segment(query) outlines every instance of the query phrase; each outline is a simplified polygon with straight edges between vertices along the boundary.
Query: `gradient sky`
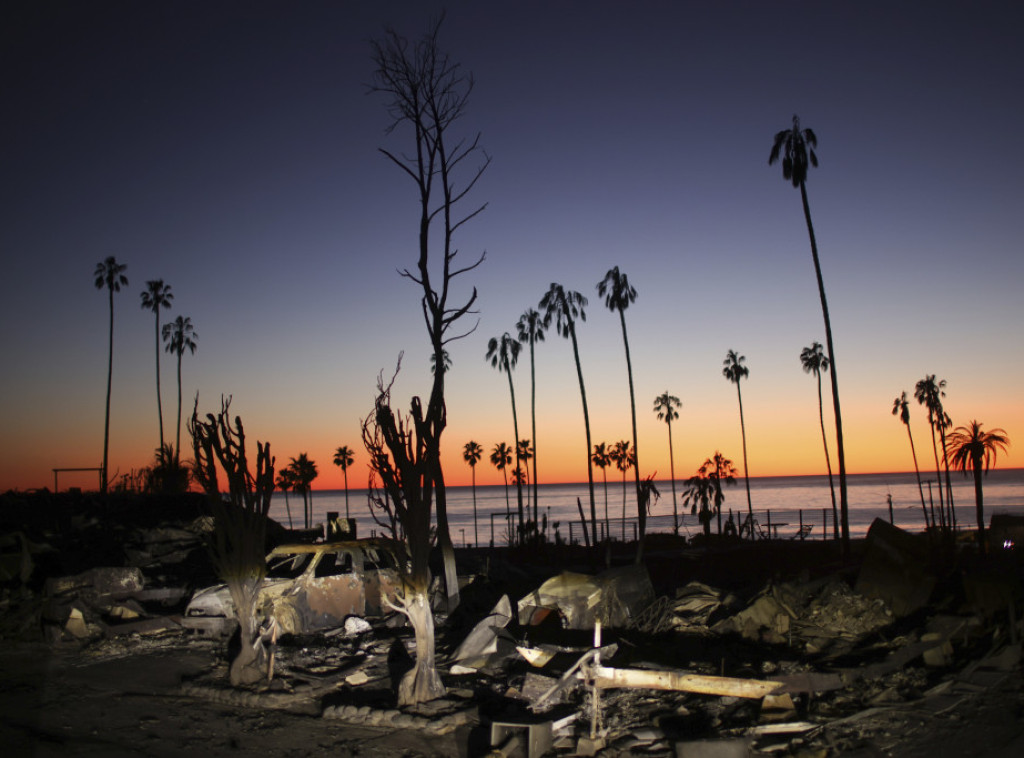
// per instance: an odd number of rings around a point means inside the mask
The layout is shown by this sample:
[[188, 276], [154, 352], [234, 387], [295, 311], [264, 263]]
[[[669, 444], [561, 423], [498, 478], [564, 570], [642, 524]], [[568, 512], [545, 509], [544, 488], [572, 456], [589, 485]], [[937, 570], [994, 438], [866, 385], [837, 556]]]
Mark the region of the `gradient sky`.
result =
[[[820, 167], [809, 174], [808, 189], [833, 324], [850, 473], [911, 470], [906, 430], [890, 413], [894, 397], [930, 373], [948, 381], [946, 408], [955, 423], [1003, 427], [1015, 443], [998, 466], [1023, 466], [1024, 189], [1023, 10], [1017, 3], [767, 2], [449, 2], [440, 43], [477, 81], [463, 127], [494, 159], [466, 205], [489, 204], [456, 240], [467, 262], [485, 250], [487, 261], [458, 285], [479, 288], [479, 323], [474, 334], [452, 345], [444, 451], [448, 483], [469, 483], [460, 449], [471, 438], [487, 448], [513, 438], [507, 380], [484, 361], [487, 340], [500, 335], [556, 281], [590, 299], [578, 336], [596, 444], [630, 437], [628, 386], [619, 322], [598, 297], [595, 284], [618, 264], [640, 294], [626, 315], [636, 382], [642, 474], [669, 475], [666, 426], [650, 410], [654, 397], [667, 390], [684, 401], [674, 429], [676, 476], [683, 479], [718, 448], [743, 470], [736, 390], [720, 373], [728, 349], [744, 354], [751, 374], [742, 384], [751, 476], [824, 473], [815, 382], [799, 367], [800, 350], [825, 335], [799, 194], [767, 160], [773, 137], [795, 114], [818, 134]], [[410, 395], [429, 391], [429, 354], [417, 287], [395, 272], [415, 264], [418, 214], [413, 184], [377, 151], [408, 149], [406, 133], [384, 134], [389, 122], [382, 100], [365, 92], [372, 73], [368, 41], [389, 25], [411, 38], [422, 34], [441, 2], [22, 3], [5, 14], [5, 117], [0, 121], [4, 270], [0, 283], [3, 345], [0, 489], [52, 486], [51, 468], [101, 465], [109, 301], [93, 284], [93, 269], [109, 254], [128, 266], [129, 286], [116, 296], [110, 473], [148, 464], [158, 443], [152, 313], [139, 307], [146, 280], [160, 278], [173, 287], [174, 305], [160, 317], [190, 316], [198, 333], [198, 352], [183, 359], [185, 414], [198, 390], [204, 412], [229, 393], [251, 440], [269, 440], [280, 467], [303, 451], [320, 465], [317, 489], [342, 486], [331, 454], [343, 443], [357, 451], [350, 486], [366, 486], [360, 423], [372, 408], [377, 373], [391, 374], [400, 350], [406, 355], [393, 394], [405, 409]], [[552, 332], [536, 352], [540, 481], [586, 481], [586, 453], [581, 406], [570, 344]], [[161, 353], [166, 435], [173, 440], [176, 392], [173, 356]], [[515, 377], [522, 437], [529, 436], [529, 360], [525, 351]], [[911, 423], [923, 468], [931, 458], [925, 415], [915, 402]], [[478, 483], [501, 483], [487, 461], [478, 467]], [[92, 486], [94, 477], [69, 477], [60, 483]]]

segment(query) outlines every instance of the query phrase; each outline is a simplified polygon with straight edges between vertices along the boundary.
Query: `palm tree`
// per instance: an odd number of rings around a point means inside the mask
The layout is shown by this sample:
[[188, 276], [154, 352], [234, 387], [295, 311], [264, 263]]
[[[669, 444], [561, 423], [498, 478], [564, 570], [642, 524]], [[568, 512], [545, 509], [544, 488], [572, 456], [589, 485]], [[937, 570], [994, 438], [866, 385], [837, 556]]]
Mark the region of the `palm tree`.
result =
[[105, 260], [97, 265], [94, 273], [96, 289], [107, 288], [109, 297], [109, 337], [108, 360], [108, 376], [106, 396], [105, 424], [102, 468], [101, 475], [101, 492], [106, 494], [108, 483], [108, 461], [109, 439], [110, 407], [112, 380], [112, 361], [114, 317], [113, 298], [114, 292], [119, 292], [121, 287], [128, 285], [128, 280], [124, 273], [126, 265], [117, 263], [115, 256], [108, 256]]
[[806, 347], [801, 351], [800, 360], [804, 372], [813, 374], [816, 378], [819, 407], [819, 418], [828, 474], [833, 514], [833, 530], [835, 539], [839, 540], [839, 523], [833, 476], [824, 423], [821, 373], [828, 371], [830, 363], [828, 357], [824, 355], [823, 346], [815, 340], [810, 347]]
[[531, 431], [534, 448], [533, 463], [533, 517], [534, 523], [539, 523], [539, 508], [536, 445], [536, 393], [535, 370], [535, 344], [544, 340], [545, 332], [549, 325], [549, 321], [536, 310], [530, 307], [520, 317], [516, 325], [518, 338], [521, 344], [528, 344], [530, 353], [531, 399]]
[[668, 427], [670, 455], [670, 470], [673, 501], [673, 515], [674, 533], [677, 537], [679, 533], [679, 521], [674, 472], [674, 457], [671, 422], [680, 418], [676, 409], [681, 407], [681, 402], [679, 398], [669, 394], [667, 391], [655, 398], [653, 409], [659, 420], [664, 420]]
[[782, 130], [775, 135], [769, 158], [769, 166], [781, 158], [783, 178], [800, 190], [802, 205], [807, 226], [824, 322], [828, 358], [830, 362], [830, 372], [837, 440], [837, 454], [839, 467], [841, 534], [844, 555], [849, 555], [850, 545], [846, 467], [844, 441], [834, 346], [826, 296], [806, 190], [806, 182], [809, 165], [817, 166], [818, 162], [814, 150], [818, 144], [813, 130], [800, 128], [799, 118], [794, 114], [791, 129]]
[[439, 367], [445, 372], [449, 371], [453, 365], [449, 354], [447, 350], [442, 349], [441, 353], [442, 359], [440, 366], [438, 364], [437, 353], [432, 353], [430, 361], [431, 363], [431, 374], [435, 375]]
[[705, 537], [710, 537], [711, 531], [711, 522], [714, 516], [714, 511], [711, 504], [714, 492], [713, 486], [703, 467], [700, 467], [696, 474], [685, 481], [685, 488], [683, 492], [683, 505], [691, 505], [691, 515], [697, 514], [699, 521], [702, 525]]
[[586, 321], [585, 308], [588, 302], [585, 296], [575, 291], [568, 291], [560, 284], [552, 283], [538, 305], [545, 312], [545, 324], [554, 321], [556, 330], [561, 337], [571, 339], [579, 383], [585, 423], [587, 464], [593, 545], [597, 546], [597, 520], [593, 476], [593, 467], [590, 453], [592, 446], [589, 413], [579, 354], [576, 327], [577, 320]]
[[[936, 375], [926, 375], [925, 379], [919, 380], [915, 386], [915, 399], [928, 409], [928, 420], [932, 435], [940, 502], [940, 523], [944, 526], [948, 523], [952, 528], [955, 524], [955, 518], [949, 473], [949, 464], [946, 458], [946, 444], [945, 431], [951, 423], [943, 408], [942, 399], [945, 395], [946, 380], [936, 380]], [[945, 505], [943, 498], [942, 468], [938, 456], [938, 449], [942, 449], [946, 472], [945, 495]], [[946, 508], [948, 506], [948, 520]]]
[[748, 513], [751, 523], [753, 522], [753, 514], [749, 483], [749, 478], [747, 462], [747, 449], [745, 433], [745, 426], [740, 385], [740, 381], [749, 375], [749, 369], [742, 365], [745, 360], [745, 356], [740, 356], [733, 350], [729, 350], [723, 364], [723, 374], [725, 378], [736, 385], [739, 404], [744, 463], [744, 479], [748, 504]]
[[511, 527], [511, 515], [508, 490], [508, 480], [507, 469], [512, 461], [512, 451], [506, 443], [500, 442], [494, 447], [490, 456], [490, 462], [499, 470], [503, 473], [506, 501], [506, 520], [509, 527]]
[[718, 531], [720, 535], [722, 531], [721, 517], [724, 500], [723, 484], [735, 485], [735, 477], [736, 471], [732, 461], [724, 457], [720, 452], [716, 451], [713, 457], [706, 460], [699, 471], [708, 477], [711, 487], [714, 500], [715, 510], [718, 520]]
[[478, 526], [477, 515], [477, 505], [475, 487], [475, 467], [481, 458], [483, 453], [483, 448], [473, 440], [465, 444], [463, 451], [463, 460], [471, 466], [472, 478], [473, 509], [474, 519], [474, 544], [479, 546]]
[[[514, 427], [514, 440], [519, 440], [518, 422], [513, 382], [511, 374], [517, 363], [521, 344], [506, 331], [500, 339], [496, 338], [490, 338], [486, 358], [499, 372], [503, 372], [507, 375], [510, 393]], [[524, 525], [524, 514], [521, 482], [517, 482], [518, 526], [518, 533], [522, 536]], [[516, 450], [516, 471], [520, 466], [518, 444]]]
[[296, 458], [291, 458], [289, 466], [294, 478], [294, 489], [302, 493], [304, 504], [304, 518], [305, 528], [310, 528], [312, 521], [311, 488], [311, 483], [318, 475], [317, 467], [314, 461], [310, 460], [306, 453], [302, 453]]
[[984, 517], [982, 479], [996, 459], [998, 450], [1006, 453], [1009, 439], [1005, 431], [999, 427], [985, 433], [978, 421], [973, 420], [968, 427], [958, 427], [947, 437], [945, 451], [953, 466], [967, 475], [969, 466], [972, 471], [974, 478], [979, 545], [984, 545]]
[[178, 316], [174, 321], [163, 326], [162, 335], [165, 345], [166, 352], [177, 355], [177, 373], [178, 403], [175, 455], [180, 458], [180, 442], [182, 399], [181, 366], [182, 355], [187, 348], [193, 355], [197, 347], [196, 342], [198, 336], [194, 329], [190, 318]]
[[[535, 455], [534, 450], [529, 439], [523, 439], [518, 442], [517, 453], [518, 460], [522, 462], [522, 466], [524, 474], [524, 479], [526, 487], [526, 520], [530, 521], [530, 487], [529, 462], [535, 459]], [[536, 517], [536, 506], [534, 509], [534, 516]], [[538, 524], [535, 517], [533, 523]]]
[[160, 308], [170, 308], [173, 297], [170, 285], [165, 285], [162, 279], [146, 281], [147, 289], [141, 292], [141, 307], [145, 310], [152, 310], [155, 316], [156, 386], [157, 390], [160, 449], [163, 450], [165, 446], [162, 413], [162, 407], [160, 375]]
[[286, 511], [289, 523], [289, 529], [293, 528], [288, 492], [294, 488], [295, 484], [293, 472], [290, 468], [284, 467], [278, 474], [275, 486], [284, 493], [285, 497]]
[[591, 455], [592, 462], [602, 470], [604, 485], [604, 496], [605, 532], [606, 536], [610, 535], [608, 504], [608, 497], [606, 469], [612, 462], [609, 452], [606, 447], [606, 443], [602, 442], [594, 446], [593, 452]]
[[348, 467], [352, 465], [354, 461], [354, 452], [346, 446], [341, 446], [336, 449], [333, 461], [334, 464], [340, 467], [344, 475], [346, 507], [346, 519], [350, 518], [347, 472]]
[[[628, 440], [623, 440], [614, 444], [609, 451], [609, 457], [613, 461], [620, 472], [622, 472], [623, 486], [623, 498], [622, 515], [623, 535], [625, 535], [626, 512], [626, 474], [630, 467], [635, 467], [635, 459]], [[625, 541], [625, 536], [623, 536], [623, 541]]]
[[606, 307], [619, 315], [625, 351], [630, 398], [632, 434], [635, 483], [637, 494], [639, 535], [636, 560], [639, 564], [641, 559], [646, 525], [646, 509], [641, 502], [641, 481], [638, 462], [638, 441], [636, 417], [636, 406], [632, 367], [624, 312], [637, 299], [637, 292], [630, 284], [626, 275], [616, 266], [606, 272], [604, 279], [597, 284], [599, 296], [604, 297]]
[[909, 409], [909, 403], [907, 397], [907, 393], [904, 391], [901, 396], [896, 398], [893, 405], [892, 414], [898, 416], [907, 429], [908, 436], [912, 452], [912, 456], [915, 468], [915, 473], [918, 485], [924, 517], [926, 529], [930, 527], [927, 507], [925, 501], [917, 457], [909, 422], [910, 418]]

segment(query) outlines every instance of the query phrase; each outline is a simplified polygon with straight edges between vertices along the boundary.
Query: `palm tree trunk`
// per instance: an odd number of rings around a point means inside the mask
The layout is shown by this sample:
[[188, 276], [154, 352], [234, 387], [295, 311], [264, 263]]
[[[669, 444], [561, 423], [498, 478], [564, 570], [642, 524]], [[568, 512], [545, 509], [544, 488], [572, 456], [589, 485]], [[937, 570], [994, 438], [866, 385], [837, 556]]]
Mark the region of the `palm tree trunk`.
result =
[[473, 510], [474, 520], [474, 546], [479, 547], [478, 525], [475, 476], [475, 464], [471, 465], [472, 479]]
[[638, 524], [638, 540], [635, 563], [639, 564], [642, 560], [646, 523], [647, 507], [641, 496], [641, 486], [639, 470], [639, 460], [637, 442], [636, 405], [630, 352], [623, 309], [619, 308], [620, 321], [622, 330], [625, 350], [630, 397], [635, 481], [637, 500]]
[[[510, 391], [515, 437], [513, 446], [516, 466], [517, 473], [520, 468], [519, 441], [518, 423], [516, 405], [511, 372], [506, 364], [506, 373], [508, 380]], [[524, 529], [524, 512], [522, 486], [521, 478], [516, 477], [517, 495], [518, 521], [518, 537], [517, 542], [521, 542], [525, 536]]]
[[741, 431], [744, 465], [744, 480], [748, 505], [748, 513], [752, 524], [753, 522], [753, 517], [751, 495], [749, 485], [749, 479], [747, 461], [747, 447], [745, 433], [745, 426], [740, 385], [738, 379], [736, 383], [741, 421]]
[[938, 458], [937, 443], [935, 436], [935, 428], [930, 415], [929, 422], [933, 443], [933, 456], [935, 461], [940, 503], [939, 514], [940, 524], [944, 531], [946, 522], [945, 515], [943, 488], [940, 463]]
[[[669, 436], [670, 454], [670, 468], [671, 484], [673, 499], [674, 535], [678, 537], [679, 531], [679, 522], [676, 493], [674, 471], [674, 455], [670, 418], [667, 422]], [[667, 412], [672, 412], [670, 407]]]
[[179, 349], [177, 357], [177, 386], [178, 390], [177, 399], [177, 420], [176, 437], [175, 458], [176, 466], [180, 459], [180, 441], [181, 423], [182, 401], [181, 364], [181, 359], [183, 350]]
[[165, 447], [164, 436], [164, 432], [162, 416], [161, 381], [160, 370], [160, 337], [159, 312], [158, 309], [155, 317], [156, 339], [155, 343], [156, 347], [156, 380], [158, 407], [158, 412], [160, 443], [161, 456]]
[[834, 539], [839, 540], [839, 532], [838, 515], [833, 478], [825, 430], [823, 414], [823, 401], [821, 379], [820, 372], [816, 370], [818, 390], [819, 408], [819, 417], [827, 468], [828, 473], [833, 514]]
[[590, 454], [592, 449], [589, 413], [576, 336], [574, 323], [570, 322], [569, 327], [582, 401], [585, 422], [586, 440], [586, 454], [591, 515], [592, 537], [592, 545], [597, 546], [597, 515], [594, 488], [592, 459]]
[[831, 369], [830, 373], [837, 438], [837, 453], [839, 466], [840, 488], [840, 508], [842, 547], [844, 556], [849, 557], [850, 551], [847, 480], [844, 441], [834, 346], [827, 301], [805, 186], [801, 180], [800, 185], [802, 203], [809, 236], [824, 321], [828, 354]]
[[976, 504], [976, 516], [978, 527], [978, 543], [984, 551], [984, 532], [985, 528], [984, 521], [983, 493], [982, 482], [983, 469], [982, 468], [982, 459], [980, 455], [973, 456], [973, 468], [975, 492]]
[[106, 394], [105, 424], [101, 488], [101, 493], [106, 493], [108, 485], [108, 460], [111, 390], [112, 382], [112, 361], [114, 317], [113, 304], [113, 288], [108, 286], [109, 294], [109, 338], [108, 361], [108, 378]]
[[916, 452], [909, 424], [907, 424], [908, 437], [912, 451], [912, 457], [914, 462], [916, 478], [919, 490], [926, 527], [926, 530], [929, 526], [928, 512], [923, 492], [923, 489]]
[[531, 337], [530, 342], [531, 376], [531, 431], [534, 450], [533, 455], [533, 520], [535, 524], [539, 524], [538, 487], [537, 472], [537, 448], [536, 425], [536, 403], [534, 345], [534, 341]]
[[349, 493], [349, 489], [347, 477], [347, 467], [343, 470], [345, 489], [346, 511], [346, 519], [350, 519]]
[[940, 437], [943, 453], [943, 463], [945, 474], [946, 491], [947, 495], [946, 499], [948, 508], [950, 529], [955, 531], [957, 523], [955, 514], [954, 501], [951, 485], [949, 467], [949, 463], [946, 451], [945, 425], [940, 427]]

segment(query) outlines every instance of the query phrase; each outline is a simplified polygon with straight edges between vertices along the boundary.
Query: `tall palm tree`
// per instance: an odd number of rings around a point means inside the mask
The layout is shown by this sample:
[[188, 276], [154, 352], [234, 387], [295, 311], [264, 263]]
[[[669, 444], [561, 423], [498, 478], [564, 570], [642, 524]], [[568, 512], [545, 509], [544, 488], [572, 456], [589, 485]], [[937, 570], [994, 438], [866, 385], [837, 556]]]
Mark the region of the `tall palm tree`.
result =
[[483, 449], [476, 441], [469, 441], [464, 445], [463, 452], [464, 461], [471, 467], [472, 477], [473, 510], [474, 518], [474, 544], [479, 547], [476, 492], [475, 489], [475, 467], [481, 458], [483, 453]]
[[806, 183], [809, 165], [817, 166], [818, 162], [814, 150], [817, 146], [816, 136], [812, 130], [800, 128], [799, 118], [794, 114], [791, 128], [776, 133], [769, 158], [769, 166], [781, 159], [783, 178], [800, 190], [802, 205], [807, 226], [824, 322], [828, 358], [830, 362], [830, 372], [837, 440], [837, 454], [839, 467], [841, 535], [844, 555], [849, 555], [850, 545], [847, 482], [843, 431], [835, 354], [829, 312], [806, 190]]
[[612, 462], [606, 443], [602, 442], [594, 446], [593, 452], [591, 455], [592, 462], [602, 470], [604, 485], [604, 508], [605, 534], [610, 535], [608, 504], [608, 497], [606, 469]]
[[157, 390], [160, 449], [163, 450], [165, 445], [162, 411], [160, 364], [160, 308], [170, 308], [173, 297], [170, 285], [165, 285], [162, 279], [146, 281], [147, 289], [141, 292], [141, 307], [145, 310], [152, 310], [155, 316], [156, 386]]
[[909, 403], [907, 398], [907, 394], [904, 390], [899, 397], [895, 398], [892, 410], [892, 414], [899, 417], [902, 422], [906, 427], [911, 448], [915, 471], [924, 517], [926, 528], [930, 527], [928, 512], [923, 492], [923, 487], [915, 448], [909, 422], [910, 418], [909, 409]]
[[105, 424], [102, 468], [101, 475], [101, 492], [106, 494], [108, 483], [108, 464], [110, 409], [112, 378], [112, 362], [114, 317], [113, 296], [115, 292], [119, 292], [122, 286], [128, 286], [128, 280], [124, 273], [127, 267], [123, 264], [119, 264], [114, 256], [108, 256], [104, 261], [98, 264], [94, 273], [96, 289], [107, 289], [109, 297], [109, 337], [108, 360], [108, 377], [106, 395]]
[[[500, 339], [494, 338], [489, 339], [486, 357], [497, 370], [506, 374], [510, 391], [514, 428], [514, 440], [519, 440], [518, 420], [516, 406], [514, 387], [511, 374], [517, 363], [521, 347], [520, 343], [506, 331]], [[517, 481], [518, 529], [518, 535], [523, 536], [524, 520], [524, 512], [521, 481]], [[519, 450], [517, 443], [515, 452], [516, 456], [516, 471], [520, 468]]]
[[512, 451], [506, 443], [500, 441], [493, 449], [490, 456], [490, 462], [499, 470], [503, 472], [506, 502], [506, 518], [507, 524], [511, 529], [511, 514], [508, 489], [508, 477], [507, 470], [512, 461]]
[[816, 378], [819, 407], [819, 418], [828, 474], [833, 514], [833, 530], [835, 540], [839, 539], [839, 523], [835, 491], [823, 415], [823, 403], [821, 373], [827, 372], [830, 364], [828, 357], [824, 354], [822, 345], [815, 340], [810, 347], [803, 348], [800, 355], [801, 364], [804, 372], [813, 374]]
[[646, 525], [646, 508], [642, 506], [641, 483], [638, 461], [638, 441], [636, 417], [636, 406], [631, 357], [624, 314], [626, 309], [637, 300], [637, 290], [629, 284], [628, 277], [616, 266], [606, 272], [605, 278], [597, 284], [598, 294], [603, 297], [606, 307], [619, 315], [625, 351], [630, 399], [633, 451], [635, 484], [637, 495], [639, 536], [636, 561], [641, 561]]
[[[946, 380], [937, 380], [935, 375], [926, 375], [925, 379], [919, 380], [915, 386], [915, 399], [927, 408], [929, 425], [931, 429], [939, 492], [941, 524], [955, 527], [955, 518], [949, 473], [949, 465], [946, 455], [946, 445], [945, 430], [951, 426], [948, 415], [944, 411], [942, 400], [945, 395]], [[945, 503], [943, 497], [942, 467], [938, 455], [938, 449], [942, 449], [942, 459], [945, 464], [946, 477], [945, 488]]]
[[945, 450], [952, 465], [966, 476], [970, 467], [974, 477], [979, 546], [984, 544], [984, 518], [982, 477], [996, 460], [998, 451], [1006, 453], [1009, 439], [1005, 431], [999, 427], [985, 433], [978, 421], [973, 420], [968, 427], [958, 427], [947, 437]]
[[544, 341], [545, 331], [549, 325], [549, 321], [536, 310], [530, 307], [520, 317], [516, 324], [517, 334], [520, 344], [529, 344], [530, 360], [531, 392], [531, 431], [534, 449], [533, 462], [533, 517], [534, 523], [539, 523], [539, 507], [536, 444], [537, 437], [536, 426], [536, 392], [535, 369], [535, 343]]
[[309, 459], [306, 453], [302, 453], [296, 458], [291, 458], [289, 466], [294, 478], [294, 489], [302, 493], [304, 504], [304, 520], [305, 528], [310, 528], [312, 521], [311, 488], [312, 481], [319, 475], [315, 462]]
[[174, 321], [163, 326], [162, 334], [166, 352], [177, 355], [177, 384], [178, 392], [176, 438], [175, 452], [176, 460], [180, 458], [180, 438], [182, 403], [181, 360], [186, 348], [192, 355], [196, 351], [198, 335], [195, 331], [190, 318], [178, 316]]
[[738, 355], [735, 351], [730, 349], [723, 363], [723, 374], [727, 380], [736, 385], [739, 405], [744, 464], [744, 477], [748, 506], [748, 515], [752, 524], [753, 520], [753, 514], [749, 483], [749, 478], [747, 460], [747, 448], [745, 432], [745, 426], [740, 385], [741, 380], [749, 375], [749, 370], [746, 366], [742, 365], [745, 360], [745, 356]]
[[668, 427], [670, 458], [670, 470], [673, 501], [673, 530], [677, 537], [679, 533], [679, 520], [674, 471], [674, 457], [672, 433], [672, 421], [680, 418], [677, 410], [682, 405], [680, 399], [666, 391], [654, 399], [654, 405], [653, 409], [659, 420], [664, 420]]
[[556, 330], [561, 337], [571, 339], [579, 383], [584, 416], [586, 436], [586, 451], [593, 545], [597, 546], [597, 519], [593, 475], [593, 467], [590, 453], [592, 446], [588, 405], [579, 354], [576, 326], [577, 320], [586, 321], [585, 309], [588, 303], [586, 297], [576, 291], [566, 290], [560, 284], [552, 283], [538, 305], [544, 311], [546, 324], [554, 321]]
[[352, 465], [354, 461], [354, 454], [352, 450], [346, 446], [341, 446], [336, 449], [333, 461], [334, 465], [338, 465], [344, 474], [346, 510], [346, 519], [350, 518], [349, 499], [347, 472], [348, 467]]
[[619, 470], [622, 474], [623, 486], [623, 494], [622, 517], [623, 530], [625, 529], [626, 515], [626, 501], [627, 497], [626, 482], [626, 474], [631, 467], [635, 467], [635, 457], [628, 440], [622, 440], [612, 445], [609, 451], [609, 456]]

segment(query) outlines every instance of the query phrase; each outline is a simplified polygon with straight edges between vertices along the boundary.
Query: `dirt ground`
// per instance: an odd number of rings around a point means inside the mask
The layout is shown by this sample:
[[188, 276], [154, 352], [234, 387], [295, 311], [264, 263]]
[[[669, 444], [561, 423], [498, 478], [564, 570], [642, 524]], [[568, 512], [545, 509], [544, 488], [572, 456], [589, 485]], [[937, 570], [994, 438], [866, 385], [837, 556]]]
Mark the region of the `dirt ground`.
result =
[[327, 754], [395, 758], [399, 756], [459, 756], [458, 731], [447, 735], [428, 735], [420, 731], [356, 726], [307, 714], [221, 703], [181, 693], [181, 681], [224, 666], [219, 646], [187, 639], [175, 632], [154, 640], [110, 641], [81, 650], [75, 644], [52, 645], [24, 643], [6, 644], [0, 652], [0, 741], [5, 756], [91, 756], [111, 758], [122, 756], [235, 756], [247, 753], [270, 757]]

